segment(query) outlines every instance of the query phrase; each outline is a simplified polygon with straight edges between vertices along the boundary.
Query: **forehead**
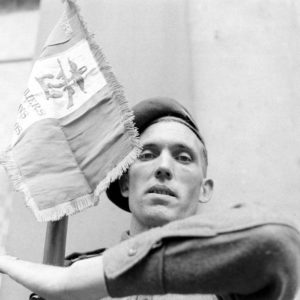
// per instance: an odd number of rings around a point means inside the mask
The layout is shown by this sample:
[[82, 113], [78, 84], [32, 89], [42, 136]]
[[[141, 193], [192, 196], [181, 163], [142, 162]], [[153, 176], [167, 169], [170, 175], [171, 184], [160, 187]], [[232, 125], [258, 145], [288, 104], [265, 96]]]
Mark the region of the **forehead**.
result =
[[181, 144], [186, 146], [196, 151], [202, 148], [202, 145], [198, 138], [193, 131], [183, 124], [175, 121], [160, 121], [157, 123], [155, 123], [149, 126], [141, 135], [140, 142], [141, 140], [142, 145], [151, 144], [168, 144], [172, 145], [177, 144]]

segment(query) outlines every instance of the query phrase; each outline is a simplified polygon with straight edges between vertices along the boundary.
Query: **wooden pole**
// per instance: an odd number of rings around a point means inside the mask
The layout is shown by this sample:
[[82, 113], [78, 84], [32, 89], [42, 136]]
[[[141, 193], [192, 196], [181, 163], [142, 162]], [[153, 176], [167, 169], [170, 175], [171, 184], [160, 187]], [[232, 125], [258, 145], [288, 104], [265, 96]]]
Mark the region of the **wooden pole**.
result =
[[[68, 217], [64, 217], [58, 221], [48, 222], [47, 226], [46, 233], [44, 248], [43, 264], [58, 266], [63, 266], [64, 262], [66, 242], [68, 222]], [[29, 298], [31, 300], [46, 300], [33, 293]]]
[[68, 221], [68, 217], [65, 217], [58, 221], [50, 222], [47, 225], [46, 235], [44, 248], [44, 252], [43, 263], [45, 264], [59, 266], [63, 266], [64, 262], [66, 242], [67, 232]]

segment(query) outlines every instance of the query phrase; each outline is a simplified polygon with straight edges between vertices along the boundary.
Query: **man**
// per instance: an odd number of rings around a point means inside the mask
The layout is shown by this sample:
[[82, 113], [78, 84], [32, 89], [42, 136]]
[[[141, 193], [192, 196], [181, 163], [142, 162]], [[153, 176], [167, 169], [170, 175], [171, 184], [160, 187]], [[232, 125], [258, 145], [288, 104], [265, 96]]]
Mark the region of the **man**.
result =
[[[197, 214], [198, 204], [210, 200], [213, 187], [213, 181], [206, 178], [207, 156], [204, 142], [195, 123], [188, 112], [178, 103], [171, 99], [156, 98], [143, 101], [134, 107], [136, 125], [140, 132], [143, 150], [139, 158], [121, 179], [111, 184], [107, 192], [109, 198], [120, 207], [133, 213], [127, 240], [107, 250], [102, 255], [78, 261], [69, 267], [63, 268], [30, 263], [8, 256], [0, 256], [0, 271], [7, 274], [17, 281], [46, 299], [97, 299], [108, 296], [115, 297], [129, 297], [137, 295], [168, 295], [154, 298], [185, 299], [193, 294], [196, 299], [206, 299], [194, 294], [215, 294], [221, 299], [268, 300], [292, 300], [297, 292], [300, 278], [300, 236], [294, 226], [280, 216], [271, 214], [259, 208], [241, 204], [225, 210], [221, 213]], [[151, 296], [136, 297], [132, 299], [151, 299]]]
[[[190, 115], [180, 104], [173, 100], [165, 98], [158, 98], [145, 100], [134, 107], [135, 121], [141, 135], [142, 152], [138, 160], [133, 164], [128, 173], [119, 180], [111, 185], [107, 192], [109, 198], [122, 209], [131, 212], [130, 230], [127, 234], [127, 238], [148, 230], [153, 227], [162, 226], [170, 222], [188, 217], [196, 214], [200, 203], [205, 203], [210, 200], [213, 188], [213, 181], [206, 178], [207, 170], [207, 153], [204, 141], [195, 123]], [[154, 299], [175, 299], [175, 295], [167, 296], [154, 296]], [[203, 296], [194, 295], [186, 298], [209, 299]], [[179, 299], [185, 297], [180, 294]], [[148, 295], [147, 299], [152, 299]]]
[[213, 186], [213, 180], [206, 179], [207, 167], [207, 153], [204, 142], [195, 123], [187, 111], [178, 103], [173, 100], [165, 98], [144, 100], [134, 107], [136, 125], [141, 135], [142, 152], [139, 158], [132, 166], [127, 174], [109, 187], [107, 194], [111, 201], [121, 208], [132, 213], [131, 217], [130, 234], [135, 235], [153, 227], [161, 226], [172, 221], [188, 217], [196, 214], [199, 202], [207, 202], [211, 197]]

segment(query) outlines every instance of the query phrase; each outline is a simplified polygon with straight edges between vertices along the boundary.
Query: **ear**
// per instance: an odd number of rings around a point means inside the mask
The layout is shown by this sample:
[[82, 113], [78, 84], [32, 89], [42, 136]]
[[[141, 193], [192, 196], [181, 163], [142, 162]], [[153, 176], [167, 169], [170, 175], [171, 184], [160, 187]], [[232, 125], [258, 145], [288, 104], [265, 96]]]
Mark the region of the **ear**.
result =
[[128, 173], [125, 173], [119, 180], [119, 184], [121, 195], [126, 198], [128, 198], [129, 194], [129, 178]]
[[209, 179], [204, 179], [201, 186], [200, 191], [200, 193], [199, 202], [204, 203], [209, 202], [212, 196], [213, 192], [214, 183], [213, 180]]

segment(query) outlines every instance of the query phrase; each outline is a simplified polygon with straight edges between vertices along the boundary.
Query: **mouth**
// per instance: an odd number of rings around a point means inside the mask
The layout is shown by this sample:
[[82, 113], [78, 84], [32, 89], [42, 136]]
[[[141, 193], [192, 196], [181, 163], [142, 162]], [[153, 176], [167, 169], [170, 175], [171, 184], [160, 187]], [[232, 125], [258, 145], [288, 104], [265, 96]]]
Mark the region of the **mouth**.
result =
[[176, 197], [176, 196], [175, 192], [171, 190], [171, 189], [166, 186], [162, 185], [154, 185], [156, 186], [152, 186], [147, 192], [148, 193], [153, 193], [161, 195], [166, 195], [174, 197]]

